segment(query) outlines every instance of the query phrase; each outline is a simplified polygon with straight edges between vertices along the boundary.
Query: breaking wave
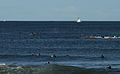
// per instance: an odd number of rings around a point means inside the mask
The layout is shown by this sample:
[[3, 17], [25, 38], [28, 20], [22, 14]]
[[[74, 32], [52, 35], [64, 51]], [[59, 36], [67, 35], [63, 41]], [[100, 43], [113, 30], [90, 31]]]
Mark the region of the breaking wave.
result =
[[53, 64], [47, 64], [43, 66], [31, 66], [33, 65], [26, 66], [28, 65], [24, 66], [20, 66], [12, 65], [1, 64], [0, 67], [0, 74], [119, 74], [120, 72], [120, 70], [112, 69], [111, 70], [105, 69], [88, 69], [76, 67], [70, 66], [65, 66]]

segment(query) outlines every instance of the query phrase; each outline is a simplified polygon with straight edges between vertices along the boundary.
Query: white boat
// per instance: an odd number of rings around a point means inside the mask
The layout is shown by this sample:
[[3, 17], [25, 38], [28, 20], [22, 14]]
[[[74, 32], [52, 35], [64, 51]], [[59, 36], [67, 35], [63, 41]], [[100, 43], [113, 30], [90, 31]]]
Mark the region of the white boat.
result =
[[77, 21], [77, 23], [81, 22], [80, 18], [78, 18]]

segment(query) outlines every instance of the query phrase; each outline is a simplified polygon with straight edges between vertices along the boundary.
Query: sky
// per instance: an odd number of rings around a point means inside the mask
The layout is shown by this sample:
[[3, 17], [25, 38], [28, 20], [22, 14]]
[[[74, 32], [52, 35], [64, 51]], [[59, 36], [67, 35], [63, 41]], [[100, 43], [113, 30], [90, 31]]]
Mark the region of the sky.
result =
[[4, 20], [17, 21], [73, 21], [77, 19], [79, 16], [82, 21], [120, 21], [120, 0], [0, 0], [0, 20]]

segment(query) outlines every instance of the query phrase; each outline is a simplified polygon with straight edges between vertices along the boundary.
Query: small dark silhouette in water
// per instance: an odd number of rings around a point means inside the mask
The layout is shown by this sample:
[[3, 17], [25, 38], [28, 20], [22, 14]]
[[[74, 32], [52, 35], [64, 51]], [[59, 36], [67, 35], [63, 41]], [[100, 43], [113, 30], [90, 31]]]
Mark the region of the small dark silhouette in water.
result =
[[55, 54], [50, 56], [53, 58], [56, 58], [56, 55]]
[[100, 58], [104, 58], [104, 55], [101, 55]]
[[40, 56], [40, 53], [37, 55]]
[[34, 56], [34, 52], [32, 52], [32, 56]]
[[107, 69], [112, 69], [112, 67], [110, 66], [108, 66]]
[[66, 56], [71, 56], [67, 54]]
[[34, 36], [37, 34], [34, 32], [30, 33]]
[[103, 38], [104, 38], [104, 36], [100, 36]]
[[49, 60], [47, 63], [48, 64], [50, 64]]

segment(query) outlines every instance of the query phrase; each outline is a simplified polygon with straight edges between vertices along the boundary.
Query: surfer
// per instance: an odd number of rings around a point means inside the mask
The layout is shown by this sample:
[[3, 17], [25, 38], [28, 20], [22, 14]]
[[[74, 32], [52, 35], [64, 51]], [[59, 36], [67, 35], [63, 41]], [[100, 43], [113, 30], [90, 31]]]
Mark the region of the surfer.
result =
[[67, 54], [66, 56], [71, 56]]
[[55, 54], [50, 56], [53, 58], [56, 58], [56, 55]]
[[47, 63], [48, 64], [50, 64], [49, 60]]
[[32, 56], [34, 56], [34, 52], [32, 52]]
[[110, 66], [106, 67], [109, 69], [112, 69], [112, 67]]
[[35, 32], [31, 32], [31, 35], [34, 36], [37, 34]]
[[104, 36], [100, 36], [103, 38], [104, 38]]
[[40, 53], [37, 55], [40, 56]]
[[101, 55], [100, 58], [104, 58], [104, 55]]

